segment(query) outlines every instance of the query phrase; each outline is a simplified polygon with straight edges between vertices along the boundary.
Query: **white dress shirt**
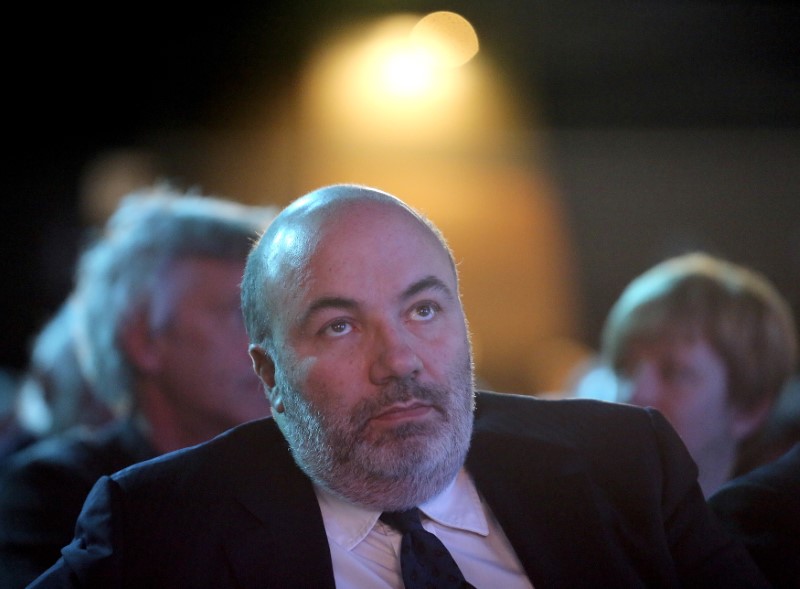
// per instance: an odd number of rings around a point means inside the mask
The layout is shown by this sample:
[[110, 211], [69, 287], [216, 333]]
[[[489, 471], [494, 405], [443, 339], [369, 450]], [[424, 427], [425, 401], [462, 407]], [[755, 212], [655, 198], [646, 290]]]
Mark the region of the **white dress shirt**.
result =
[[[462, 467], [452, 483], [439, 495], [420, 505], [423, 527], [437, 536], [448, 549], [467, 580], [478, 589], [533, 589], [514, 551], [488, 506], [480, 497], [471, 478]], [[351, 504], [332, 495], [319, 487], [315, 487], [331, 552], [336, 589], [403, 589], [400, 565], [400, 550], [401, 534], [379, 520], [380, 513]]]

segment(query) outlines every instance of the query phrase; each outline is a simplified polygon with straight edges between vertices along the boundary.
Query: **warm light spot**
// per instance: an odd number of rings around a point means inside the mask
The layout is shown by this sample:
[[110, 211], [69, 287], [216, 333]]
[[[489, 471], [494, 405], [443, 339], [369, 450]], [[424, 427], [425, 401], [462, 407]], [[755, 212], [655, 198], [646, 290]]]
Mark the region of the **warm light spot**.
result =
[[433, 57], [439, 65], [446, 67], [457, 67], [463, 65], [475, 56], [480, 48], [476, 32], [470, 23], [464, 18], [456, 13], [445, 11], [440, 11], [426, 15], [413, 28], [410, 37], [413, 44]]
[[[442, 149], [442, 145], [456, 145], [460, 150], [473, 143], [485, 148], [495, 130], [503, 127], [507, 104], [500, 88], [500, 76], [488, 70], [489, 60], [465, 62], [466, 56], [455, 59], [453, 52], [443, 51], [446, 43], [440, 33], [436, 43], [420, 41], [426, 37], [425, 29], [438, 20], [415, 14], [398, 14], [370, 22], [356, 25], [320, 41], [320, 48], [306, 70], [302, 94], [305, 111], [305, 121], [319, 133], [329, 133], [350, 144], [365, 140], [386, 144]], [[452, 67], [456, 62], [464, 62], [460, 67]], [[477, 46], [476, 40], [471, 55]]]
[[418, 96], [428, 91], [434, 81], [434, 69], [431, 55], [425, 51], [412, 50], [411, 48], [404, 48], [387, 56], [383, 65], [383, 80], [388, 91], [396, 95], [408, 97]]

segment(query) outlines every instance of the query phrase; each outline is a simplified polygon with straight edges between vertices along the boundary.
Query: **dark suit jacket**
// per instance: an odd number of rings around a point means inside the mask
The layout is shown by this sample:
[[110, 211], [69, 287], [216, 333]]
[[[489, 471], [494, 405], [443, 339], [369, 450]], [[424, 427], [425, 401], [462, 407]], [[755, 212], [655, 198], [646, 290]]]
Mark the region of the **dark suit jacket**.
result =
[[[696, 469], [674, 432], [657, 412], [593, 401], [542, 401], [531, 398], [482, 393], [478, 399], [475, 429], [467, 467], [497, 517], [536, 588], [571, 587], [762, 587], [765, 583], [742, 547], [723, 535], [712, 519], [696, 482]], [[168, 455], [103, 479], [94, 488], [82, 512], [75, 541], [63, 550], [63, 557], [34, 587], [224, 587], [334, 588], [332, 565], [323, 522], [311, 483], [295, 465], [284, 440], [272, 420], [265, 420], [243, 425], [203, 445]]]
[[134, 463], [153, 457], [155, 452], [128, 420], [115, 423], [95, 433], [79, 430], [45, 439], [9, 457], [0, 470], [0, 588], [15, 589], [24, 587], [48, 568], [60, 555], [61, 548], [71, 540], [75, 531], [75, 524], [84, 502], [92, 487], [101, 476], [111, 474]]
[[800, 443], [781, 458], [770, 464], [765, 465], [728, 483], [709, 499], [709, 503], [731, 534], [741, 539], [757, 563], [775, 586], [781, 588], [800, 588]]

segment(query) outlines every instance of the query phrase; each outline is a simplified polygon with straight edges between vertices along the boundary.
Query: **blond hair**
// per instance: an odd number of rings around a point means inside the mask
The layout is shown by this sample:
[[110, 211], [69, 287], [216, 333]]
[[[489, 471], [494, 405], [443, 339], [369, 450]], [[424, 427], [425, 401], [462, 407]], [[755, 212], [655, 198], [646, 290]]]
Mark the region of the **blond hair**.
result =
[[621, 372], [631, 348], [635, 344], [667, 340], [704, 338], [722, 358], [727, 369], [729, 385], [728, 398], [733, 405], [744, 410], [750, 410], [775, 399], [794, 370], [798, 345], [793, 317], [788, 303], [765, 277], [755, 271], [703, 253], [693, 253], [670, 259], [655, 266], [631, 282], [611, 309], [602, 333], [602, 354], [616, 372]]

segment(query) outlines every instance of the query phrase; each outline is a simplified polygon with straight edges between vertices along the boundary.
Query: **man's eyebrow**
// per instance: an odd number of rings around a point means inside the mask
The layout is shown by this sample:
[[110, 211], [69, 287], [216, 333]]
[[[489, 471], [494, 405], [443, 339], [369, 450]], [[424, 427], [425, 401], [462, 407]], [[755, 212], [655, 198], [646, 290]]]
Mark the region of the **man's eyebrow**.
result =
[[415, 296], [421, 292], [428, 290], [436, 290], [441, 292], [449, 298], [454, 298], [454, 296], [447, 284], [437, 277], [432, 275], [430, 275], [410, 285], [401, 295], [401, 299], [405, 300]]
[[355, 300], [342, 297], [331, 296], [327, 297], [321, 297], [313, 301], [301, 318], [300, 323], [302, 325], [309, 321], [311, 317], [320, 311], [326, 309], [337, 309], [352, 310], [358, 307], [358, 304]]

